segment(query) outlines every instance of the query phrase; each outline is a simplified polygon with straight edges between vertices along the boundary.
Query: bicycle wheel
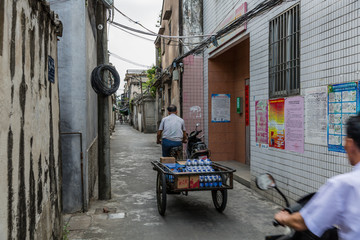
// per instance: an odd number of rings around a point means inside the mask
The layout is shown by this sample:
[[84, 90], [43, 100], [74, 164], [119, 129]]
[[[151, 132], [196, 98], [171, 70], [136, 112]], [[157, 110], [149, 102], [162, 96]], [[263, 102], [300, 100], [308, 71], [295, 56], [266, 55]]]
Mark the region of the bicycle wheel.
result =
[[223, 212], [225, 210], [227, 202], [227, 189], [223, 189], [225, 190], [212, 190], [212, 196], [213, 202], [215, 207], [218, 212]]
[[157, 184], [156, 190], [157, 200], [157, 204], [158, 210], [160, 215], [164, 216], [166, 209], [166, 183], [165, 174], [158, 172], [157, 177]]

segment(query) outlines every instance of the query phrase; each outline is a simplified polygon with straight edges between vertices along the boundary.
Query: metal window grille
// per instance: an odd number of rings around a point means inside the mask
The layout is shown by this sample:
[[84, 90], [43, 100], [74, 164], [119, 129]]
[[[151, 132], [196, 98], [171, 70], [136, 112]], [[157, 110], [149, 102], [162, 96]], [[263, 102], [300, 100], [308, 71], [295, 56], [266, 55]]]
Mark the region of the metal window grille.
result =
[[269, 42], [269, 94], [270, 98], [283, 97], [300, 94], [300, 18], [299, 5], [296, 5], [282, 14], [276, 17], [270, 21]]

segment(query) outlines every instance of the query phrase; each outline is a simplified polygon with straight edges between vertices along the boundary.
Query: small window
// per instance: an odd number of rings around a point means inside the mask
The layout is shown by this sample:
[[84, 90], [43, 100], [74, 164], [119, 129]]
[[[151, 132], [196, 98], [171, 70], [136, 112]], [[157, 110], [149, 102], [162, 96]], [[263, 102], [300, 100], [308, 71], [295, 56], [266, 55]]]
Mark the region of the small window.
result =
[[269, 98], [283, 97], [300, 94], [300, 18], [299, 5], [297, 5], [270, 21], [269, 42]]

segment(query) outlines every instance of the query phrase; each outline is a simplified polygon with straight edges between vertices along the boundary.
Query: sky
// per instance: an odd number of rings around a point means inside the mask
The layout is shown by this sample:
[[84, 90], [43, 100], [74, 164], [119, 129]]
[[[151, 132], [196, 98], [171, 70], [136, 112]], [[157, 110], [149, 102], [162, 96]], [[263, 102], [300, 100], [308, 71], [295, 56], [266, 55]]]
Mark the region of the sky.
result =
[[[110, 52], [115, 54], [132, 62], [147, 66], [151, 66], [155, 64], [155, 47], [154, 43], [155, 37], [134, 33], [148, 39], [152, 39], [152, 41], [145, 40], [129, 34], [111, 25], [108, 28], [108, 48]], [[115, 7], [133, 20], [138, 22], [147, 28], [157, 33], [158, 31], [157, 23], [161, 10], [163, 0], [114, 0]], [[131, 69], [148, 69], [145, 67], [137, 66], [122, 60], [118, 59], [110, 54], [110, 58], [109, 60], [116, 68], [120, 76], [120, 86], [117, 94], [123, 93], [124, 85], [124, 81], [126, 70]], [[114, 22], [115, 22], [143, 31], [148, 31], [127, 19], [115, 10]]]

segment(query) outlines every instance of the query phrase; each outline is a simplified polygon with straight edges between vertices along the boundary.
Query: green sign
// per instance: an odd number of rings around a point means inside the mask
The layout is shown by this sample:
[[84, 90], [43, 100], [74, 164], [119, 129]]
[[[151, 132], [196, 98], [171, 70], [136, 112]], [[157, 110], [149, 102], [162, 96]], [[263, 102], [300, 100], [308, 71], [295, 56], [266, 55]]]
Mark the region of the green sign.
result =
[[242, 98], [241, 97], [237, 97], [237, 113], [241, 114], [242, 112]]

